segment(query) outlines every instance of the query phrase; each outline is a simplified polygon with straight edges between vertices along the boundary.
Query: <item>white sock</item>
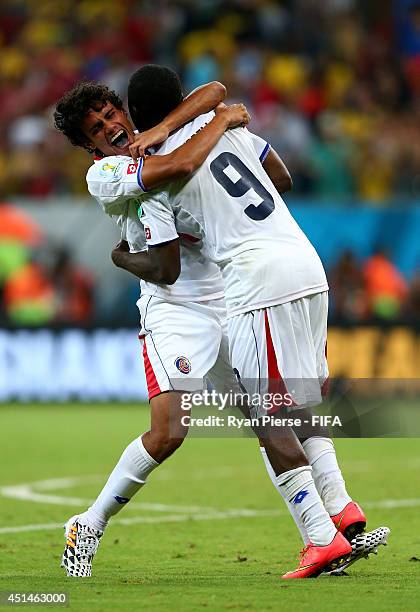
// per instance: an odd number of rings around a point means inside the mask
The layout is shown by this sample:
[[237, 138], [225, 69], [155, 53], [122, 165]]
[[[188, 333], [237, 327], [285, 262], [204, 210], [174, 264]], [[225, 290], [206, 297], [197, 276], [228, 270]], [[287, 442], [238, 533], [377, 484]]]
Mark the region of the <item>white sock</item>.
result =
[[[286, 499], [284, 499], [287, 507], [301, 535], [303, 541], [306, 546], [310, 540], [305, 527], [300, 517], [299, 513], [295, 510], [295, 505], [291, 503]], [[279, 494], [283, 496], [278, 486], [275, 473], [268, 458], [265, 448], [260, 446], [260, 450], [268, 473], [270, 478], [272, 482]]]
[[284, 499], [294, 506], [297, 513], [304, 526], [309, 537], [310, 542], [316, 545], [323, 546], [331, 543], [337, 532], [335, 527], [321, 500], [312, 477], [312, 469], [309, 465], [293, 469], [283, 473], [276, 477], [277, 486]]
[[345, 482], [338, 464], [333, 443], [331, 439], [322, 437], [311, 437], [302, 444], [309, 463], [312, 467], [313, 479], [326, 509], [330, 516], [338, 514], [352, 500], [346, 491]]
[[119, 512], [141, 487], [143, 487], [150, 472], [159, 465], [148, 453], [144, 447], [141, 438], [137, 438], [127, 446], [96, 500], [88, 510], [79, 516], [80, 520], [91, 527], [103, 531], [111, 517]]

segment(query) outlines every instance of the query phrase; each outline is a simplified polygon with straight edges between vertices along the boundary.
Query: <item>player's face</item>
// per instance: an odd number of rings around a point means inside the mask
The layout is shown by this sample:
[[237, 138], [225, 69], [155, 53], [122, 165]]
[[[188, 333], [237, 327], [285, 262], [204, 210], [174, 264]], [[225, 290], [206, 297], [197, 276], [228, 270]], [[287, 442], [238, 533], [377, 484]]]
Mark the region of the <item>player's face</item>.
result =
[[97, 109], [90, 109], [86, 115], [82, 125], [82, 129], [88, 140], [89, 145], [93, 148], [100, 150], [105, 156], [114, 155], [123, 155], [130, 156], [129, 147], [134, 141], [134, 133], [131, 125], [124, 110], [117, 109], [112, 103], [108, 102], [104, 105], [98, 104]]

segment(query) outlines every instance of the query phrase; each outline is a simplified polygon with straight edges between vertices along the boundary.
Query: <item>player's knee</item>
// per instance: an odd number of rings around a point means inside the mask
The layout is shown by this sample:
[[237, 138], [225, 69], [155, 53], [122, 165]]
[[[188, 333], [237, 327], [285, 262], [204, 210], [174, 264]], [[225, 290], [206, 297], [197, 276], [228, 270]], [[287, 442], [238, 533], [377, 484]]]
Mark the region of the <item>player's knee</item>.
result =
[[149, 440], [154, 452], [153, 456], [160, 462], [167, 458], [181, 446], [185, 438], [182, 432], [176, 433], [176, 437], [173, 437], [164, 432], [158, 432], [151, 430]]
[[184, 437], [161, 437], [160, 440], [160, 444], [161, 448], [166, 450], [169, 453], [171, 453], [178, 449], [182, 444], [184, 440]]

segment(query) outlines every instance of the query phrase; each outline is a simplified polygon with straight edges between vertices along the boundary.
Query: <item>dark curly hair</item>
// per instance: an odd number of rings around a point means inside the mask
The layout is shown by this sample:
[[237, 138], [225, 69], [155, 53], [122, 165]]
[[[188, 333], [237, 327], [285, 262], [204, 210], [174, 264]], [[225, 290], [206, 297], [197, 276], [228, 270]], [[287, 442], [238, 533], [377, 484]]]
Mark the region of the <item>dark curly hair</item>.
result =
[[112, 103], [120, 111], [123, 107], [123, 102], [116, 92], [103, 85], [92, 82], [81, 82], [63, 96], [56, 105], [54, 116], [55, 127], [65, 135], [73, 145], [88, 148], [87, 139], [81, 128], [83, 120], [90, 109], [97, 110], [102, 107], [108, 102]]

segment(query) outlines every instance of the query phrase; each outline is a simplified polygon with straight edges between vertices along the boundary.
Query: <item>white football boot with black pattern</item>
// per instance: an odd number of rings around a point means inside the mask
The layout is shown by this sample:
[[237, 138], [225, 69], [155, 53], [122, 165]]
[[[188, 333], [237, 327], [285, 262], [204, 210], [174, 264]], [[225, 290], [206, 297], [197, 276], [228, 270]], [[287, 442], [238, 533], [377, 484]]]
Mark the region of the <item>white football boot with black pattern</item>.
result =
[[360, 533], [353, 538], [350, 543], [352, 547], [352, 552], [349, 560], [338, 568], [329, 572], [327, 568], [323, 573], [323, 575], [332, 575], [334, 576], [345, 575], [345, 570], [355, 562], [363, 558], [367, 559], [370, 554], [377, 554], [379, 545], [386, 546], [388, 537], [390, 533], [390, 529], [386, 527], [380, 527], [369, 532], [364, 532]]
[[68, 577], [90, 577], [92, 568], [92, 560], [97, 551], [103, 531], [97, 530], [78, 522], [78, 516], [76, 515], [69, 519], [65, 525], [65, 536], [66, 544], [62, 558], [61, 567], [65, 568]]

